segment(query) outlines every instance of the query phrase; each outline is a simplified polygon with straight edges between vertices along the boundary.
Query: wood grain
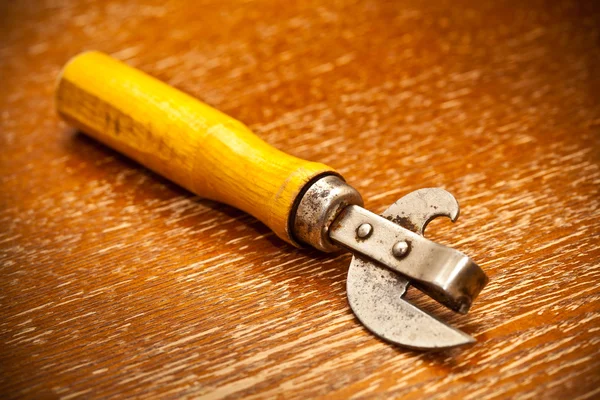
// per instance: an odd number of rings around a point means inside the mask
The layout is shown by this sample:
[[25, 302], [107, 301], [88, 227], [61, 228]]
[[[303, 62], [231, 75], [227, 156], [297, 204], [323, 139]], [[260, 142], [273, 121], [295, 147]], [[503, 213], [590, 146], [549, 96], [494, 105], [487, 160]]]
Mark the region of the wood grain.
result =
[[325, 174], [336, 174], [333, 169], [322, 164], [303, 160], [284, 153], [264, 142], [243, 124], [194, 98], [101, 52], [89, 51], [76, 56], [68, 62], [61, 72], [56, 91], [56, 110], [70, 124], [161, 175], [202, 197], [230, 205], [252, 215], [269, 227], [281, 238], [291, 244], [296, 244], [290, 228], [293, 223], [293, 209], [301, 193], [310, 182]]
[[[4, 398], [324, 398], [591, 399], [600, 397], [600, 87], [599, 8], [592, 2], [429, 1], [239, 2], [79, 1], [2, 1], [0, 8], [0, 260], [3, 279], [0, 294], [0, 392]], [[457, 224], [436, 220], [428, 229], [429, 237], [473, 255], [492, 279], [467, 316], [453, 315], [411, 290], [409, 298], [477, 338], [476, 346], [434, 354], [405, 351], [379, 341], [363, 329], [347, 307], [344, 285], [349, 255], [325, 255], [288, 246], [254, 218], [235, 209], [197, 197], [66, 126], [54, 113], [53, 90], [60, 68], [72, 56], [88, 48], [107, 52], [244, 122], [265, 141], [293, 155], [333, 166], [361, 191], [368, 208], [379, 213], [403, 194], [420, 187], [441, 186], [453, 193], [463, 206]]]

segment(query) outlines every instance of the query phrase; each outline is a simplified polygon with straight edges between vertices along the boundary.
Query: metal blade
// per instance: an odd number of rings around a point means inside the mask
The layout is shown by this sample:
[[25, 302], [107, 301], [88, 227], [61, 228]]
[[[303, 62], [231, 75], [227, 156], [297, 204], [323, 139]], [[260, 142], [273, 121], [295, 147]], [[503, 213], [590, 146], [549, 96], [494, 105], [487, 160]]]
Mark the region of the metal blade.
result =
[[354, 256], [348, 273], [347, 284], [348, 301], [357, 318], [372, 332], [380, 338], [395, 344], [418, 350], [427, 350], [446, 349], [475, 342], [472, 337], [440, 321], [401, 298], [408, 282], [397, 274], [392, 271], [368, 261], [363, 260]]
[[429, 240], [383, 217], [358, 206], [351, 205], [344, 208], [334, 221], [329, 231], [331, 240], [344, 246], [352, 251], [401, 274], [422, 291], [453, 310], [462, 313], [467, 313], [472, 304], [488, 280], [483, 270], [466, 255], [454, 249]]
[[[365, 258], [355, 255], [350, 265], [347, 281], [347, 292], [350, 305], [356, 316], [368, 329], [381, 338], [392, 343], [419, 350], [445, 349], [475, 342], [473, 338], [462, 332], [449, 326], [411, 304], [402, 298], [410, 281], [397, 273]], [[439, 216], [446, 216], [454, 220], [458, 217], [459, 211], [458, 203], [452, 195], [444, 190], [435, 188], [418, 190], [403, 197], [387, 209], [382, 216], [422, 236], [428, 222]]]

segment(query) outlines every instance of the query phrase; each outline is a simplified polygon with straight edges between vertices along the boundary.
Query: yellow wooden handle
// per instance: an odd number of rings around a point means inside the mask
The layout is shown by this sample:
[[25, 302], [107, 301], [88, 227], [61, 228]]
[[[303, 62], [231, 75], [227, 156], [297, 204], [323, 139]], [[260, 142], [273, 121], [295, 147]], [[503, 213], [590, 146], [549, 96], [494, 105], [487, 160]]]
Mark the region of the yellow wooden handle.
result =
[[329, 167], [319, 163], [309, 162], [286, 154], [272, 147], [256, 136], [243, 124], [188, 95], [142, 72], [99, 52], [86, 52], [75, 57], [64, 67], [57, 86], [56, 105], [58, 112], [66, 121], [100, 141], [112, 147], [200, 196], [228, 204], [245, 211], [262, 221], [284, 240], [296, 245], [290, 229], [290, 219], [299, 195], [307, 184], [320, 176], [336, 173]]

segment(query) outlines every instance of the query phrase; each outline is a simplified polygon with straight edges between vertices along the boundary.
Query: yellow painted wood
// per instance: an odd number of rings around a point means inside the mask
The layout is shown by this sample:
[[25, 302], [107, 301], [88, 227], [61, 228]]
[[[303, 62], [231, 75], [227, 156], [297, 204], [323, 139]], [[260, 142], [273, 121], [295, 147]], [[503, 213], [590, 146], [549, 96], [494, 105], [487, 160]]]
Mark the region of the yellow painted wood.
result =
[[57, 88], [56, 105], [59, 114], [71, 124], [100, 141], [112, 147], [200, 196], [228, 204], [250, 213], [271, 228], [281, 238], [295, 245], [288, 228], [291, 210], [298, 195], [307, 183], [318, 175], [335, 172], [328, 166], [296, 158], [273, 148], [251, 132], [245, 125], [190, 96], [142, 72], [99, 52], [87, 52], [74, 57], [63, 69]]

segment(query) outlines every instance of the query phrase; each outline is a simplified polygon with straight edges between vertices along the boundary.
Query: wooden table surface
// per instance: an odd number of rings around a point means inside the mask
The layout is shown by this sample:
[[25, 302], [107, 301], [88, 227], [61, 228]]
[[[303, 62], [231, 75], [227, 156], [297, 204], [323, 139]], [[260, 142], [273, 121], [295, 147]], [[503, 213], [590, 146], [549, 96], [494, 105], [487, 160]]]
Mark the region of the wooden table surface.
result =
[[[590, 1], [350, 1], [312, 2], [203, 0], [195, 2], [41, 1], [2, 2], [0, 6], [0, 342], [0, 395], [5, 398], [281, 398], [578, 399], [600, 398], [600, 10]], [[247, 123], [262, 139], [294, 155], [332, 165], [363, 193], [368, 208], [379, 213], [403, 194], [422, 187], [441, 186], [454, 194], [463, 206], [459, 222], [435, 221], [429, 229], [429, 237], [471, 255], [492, 278], [467, 316], [457, 316], [412, 291], [409, 298], [477, 338], [475, 346], [438, 353], [418, 353], [390, 346], [371, 335], [356, 320], [347, 305], [345, 285], [349, 254], [331, 256], [293, 248], [275, 237], [263, 224], [237, 210], [197, 197], [68, 127], [53, 112], [53, 88], [62, 64], [85, 49], [99, 49], [145, 71]]]

